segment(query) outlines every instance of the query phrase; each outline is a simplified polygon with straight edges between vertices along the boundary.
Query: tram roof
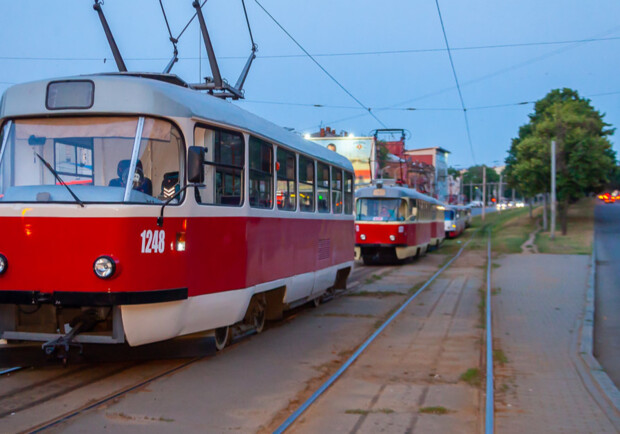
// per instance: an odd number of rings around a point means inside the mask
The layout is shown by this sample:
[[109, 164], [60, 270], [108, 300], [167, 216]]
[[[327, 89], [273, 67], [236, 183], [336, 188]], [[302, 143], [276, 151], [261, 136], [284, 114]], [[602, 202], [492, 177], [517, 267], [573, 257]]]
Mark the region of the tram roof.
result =
[[[443, 205], [443, 203], [432, 197], [419, 192], [412, 188], [402, 187], [398, 186], [385, 185], [381, 188], [374, 186], [365, 187], [356, 190], [355, 195], [358, 198], [398, 198], [405, 197], [424, 200], [438, 205]], [[384, 193], [378, 193], [376, 192], [384, 189]]]
[[[140, 114], [164, 117], [197, 118], [223, 126], [240, 129], [257, 135], [300, 152], [353, 171], [352, 163], [345, 157], [327, 149], [241, 108], [228, 101], [185, 87], [183, 81], [171, 75], [168, 80], [157, 79], [121, 73], [103, 73], [98, 74], [49, 79], [14, 85], [6, 90], [0, 103], [0, 118], [50, 116], [117, 114]], [[50, 82], [88, 80], [94, 82], [94, 100], [91, 108], [81, 109], [47, 109], [46, 104], [47, 88]]]

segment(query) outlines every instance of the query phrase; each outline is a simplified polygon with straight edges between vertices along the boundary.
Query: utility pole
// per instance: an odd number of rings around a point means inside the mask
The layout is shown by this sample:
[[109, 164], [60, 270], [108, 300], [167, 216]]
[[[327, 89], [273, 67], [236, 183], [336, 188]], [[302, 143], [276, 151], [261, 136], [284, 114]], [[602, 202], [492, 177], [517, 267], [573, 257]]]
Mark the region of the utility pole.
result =
[[553, 240], [555, 239], [556, 211], [556, 143], [554, 139], [551, 142], [551, 212], [550, 235], [550, 239]]
[[482, 193], [483, 198], [482, 215], [482, 221], [486, 220], [485, 219], [486, 198], [486, 166], [483, 165], [483, 186], [482, 184], [483, 191], [483, 195]]

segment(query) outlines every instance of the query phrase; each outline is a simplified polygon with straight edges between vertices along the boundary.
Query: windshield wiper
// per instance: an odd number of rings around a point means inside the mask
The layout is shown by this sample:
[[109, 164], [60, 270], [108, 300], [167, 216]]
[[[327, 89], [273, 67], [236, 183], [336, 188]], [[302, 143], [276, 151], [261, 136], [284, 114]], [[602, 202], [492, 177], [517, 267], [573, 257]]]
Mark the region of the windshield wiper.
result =
[[36, 153], [35, 154], [43, 163], [50, 171], [58, 181], [58, 182], [66, 188], [74, 199], [75, 199], [76, 204], [77, 203], [82, 207], [86, 206], [85, 205], [71, 189], [60, 177], [56, 171], [40, 154]]

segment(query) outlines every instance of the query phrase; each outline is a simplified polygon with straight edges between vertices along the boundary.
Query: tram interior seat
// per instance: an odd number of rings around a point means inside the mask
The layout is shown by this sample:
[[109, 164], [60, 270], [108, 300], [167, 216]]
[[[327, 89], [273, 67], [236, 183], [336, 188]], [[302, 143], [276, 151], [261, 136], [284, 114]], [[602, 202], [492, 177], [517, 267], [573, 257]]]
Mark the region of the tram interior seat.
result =
[[[126, 182], [123, 181], [123, 176], [124, 172], [128, 172], [130, 165], [130, 160], [126, 159], [127, 160], [120, 160], [117, 167], [117, 172], [118, 178], [113, 179], [109, 182], [108, 186], [122, 187], [126, 187]], [[150, 179], [143, 176], [143, 180], [141, 184], [133, 189], [140, 191], [148, 195], [152, 195], [152, 183]], [[143, 166], [141, 160], [138, 160], [136, 166], [136, 171], [143, 173]]]

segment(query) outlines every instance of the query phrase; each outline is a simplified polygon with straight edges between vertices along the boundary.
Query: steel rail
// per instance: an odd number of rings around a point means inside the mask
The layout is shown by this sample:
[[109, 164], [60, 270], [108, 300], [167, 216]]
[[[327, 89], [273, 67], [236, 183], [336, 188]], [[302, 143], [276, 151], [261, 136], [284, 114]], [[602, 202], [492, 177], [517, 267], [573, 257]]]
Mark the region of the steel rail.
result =
[[494, 386], [493, 363], [493, 353], [491, 305], [491, 271], [492, 267], [491, 246], [491, 231], [488, 229], [487, 258], [487, 272], [486, 281], [487, 285], [486, 296], [486, 397], [485, 420], [485, 434], [493, 434], [494, 430]]
[[10, 368], [0, 371], [0, 376], [8, 374], [24, 369], [24, 367], [12, 367], [14, 368]]
[[372, 334], [329, 379], [322, 384], [304, 403], [281, 424], [274, 432], [274, 434], [280, 434], [285, 432], [313, 403], [336, 381], [377, 337], [419, 294], [423, 291], [447, 268], [460, 256], [462, 252], [472, 240], [475, 233], [475, 231], [470, 238], [460, 249], [453, 258], [452, 258], [443, 266], [420, 288], [412, 295]]

